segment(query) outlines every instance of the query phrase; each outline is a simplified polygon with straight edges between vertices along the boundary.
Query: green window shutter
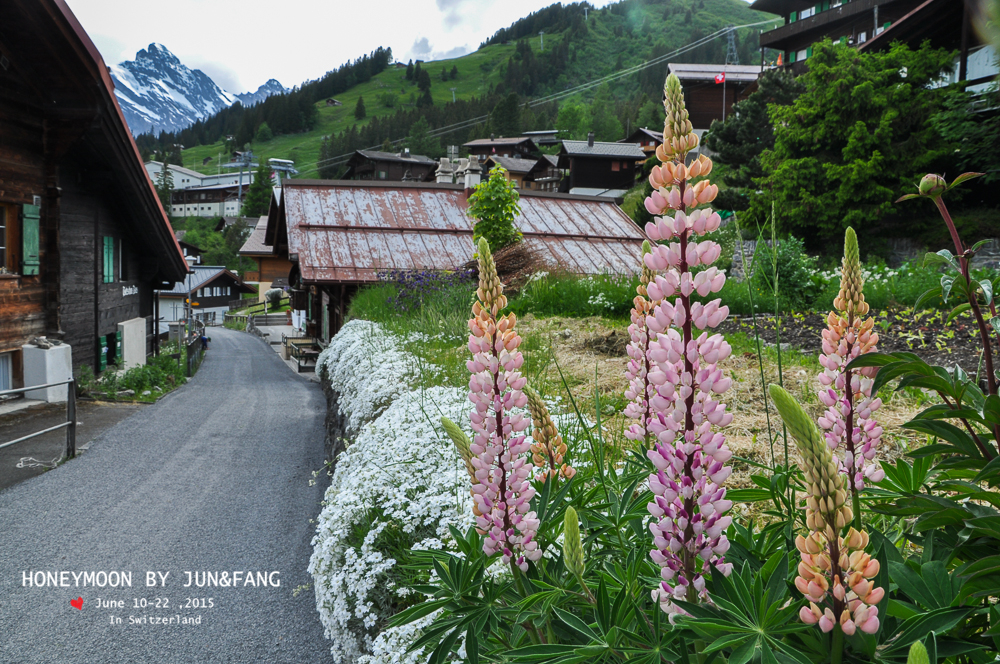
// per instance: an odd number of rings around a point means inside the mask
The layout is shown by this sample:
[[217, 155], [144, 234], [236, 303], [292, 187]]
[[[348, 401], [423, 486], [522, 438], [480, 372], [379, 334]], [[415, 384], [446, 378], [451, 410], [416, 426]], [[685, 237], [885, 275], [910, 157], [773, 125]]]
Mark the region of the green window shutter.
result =
[[806, 58], [812, 57], [813, 51], [812, 47], [811, 46], [806, 49]]
[[788, 62], [793, 64], [796, 60], [796, 52], [794, 51], [790, 51], [788, 55]]
[[25, 204], [22, 208], [22, 275], [38, 275], [40, 266], [39, 250], [40, 244], [40, 206]]
[[838, 43], [839, 44], [844, 46], [847, 42], [847, 36], [843, 36], [839, 38]]
[[114, 238], [110, 236], [103, 236], [103, 283], [112, 283], [114, 279]]
[[883, 26], [884, 29], [888, 29], [891, 25], [891, 21], [888, 21], [884, 23]]
[[792, 23], [797, 21], [798, 16], [798, 12], [793, 11], [790, 14], [789, 22]]
[[830, 8], [830, 4], [829, 0], [824, 0], [821, 4], [820, 11], [825, 11], [829, 9]]

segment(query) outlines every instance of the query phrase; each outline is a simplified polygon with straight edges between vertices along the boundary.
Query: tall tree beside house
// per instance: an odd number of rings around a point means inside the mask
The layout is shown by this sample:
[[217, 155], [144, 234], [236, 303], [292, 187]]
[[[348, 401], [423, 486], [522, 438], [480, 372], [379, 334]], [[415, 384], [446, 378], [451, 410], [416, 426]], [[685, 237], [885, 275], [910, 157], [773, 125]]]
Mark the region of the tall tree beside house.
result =
[[721, 178], [729, 188], [721, 191], [715, 202], [716, 208], [737, 211], [746, 210], [750, 204], [749, 193], [756, 190], [754, 180], [764, 175], [760, 159], [764, 150], [773, 149], [775, 142], [774, 129], [768, 110], [771, 105], [784, 106], [791, 104], [804, 89], [803, 83], [789, 72], [781, 69], [773, 69], [765, 72], [758, 80], [758, 90], [742, 101], [735, 105], [725, 121], [713, 121], [710, 130], [705, 137], [705, 145], [715, 153], [713, 160], [729, 167]]
[[497, 136], [508, 137], [514, 137], [521, 134], [521, 107], [519, 98], [516, 93], [510, 93], [494, 106], [489, 119], [492, 132]]
[[408, 63], [405, 73], [405, 80], [410, 81], [414, 80], [414, 64], [412, 58]]
[[426, 118], [422, 116], [411, 125], [409, 135], [406, 141], [406, 145], [410, 150], [411, 154], [422, 155], [433, 158], [443, 155], [439, 138], [429, 136], [430, 126]]
[[479, 238], [485, 238], [493, 252], [521, 240], [522, 235], [513, 222], [521, 212], [518, 204], [519, 195], [514, 185], [507, 177], [507, 171], [501, 166], [497, 165], [490, 172], [488, 178], [480, 183], [469, 198], [468, 215], [477, 220], [473, 228], [474, 234], [474, 244], [478, 244]]
[[932, 121], [950, 92], [943, 88], [930, 88], [954, 65], [951, 53], [926, 47], [915, 50], [897, 43], [887, 53], [864, 53], [826, 41], [814, 45], [807, 72], [800, 78], [806, 90], [789, 106], [770, 106], [769, 113], [775, 128], [775, 146], [760, 156], [765, 175], [757, 181], [765, 195], [752, 197], [751, 212], [759, 219], [768, 218], [775, 203], [778, 228], [804, 239], [810, 250], [836, 248], [847, 227], [853, 227], [870, 246], [879, 240], [879, 222], [896, 211], [893, 202], [926, 172], [944, 172], [956, 147], [941, 138]]
[[171, 171], [168, 166], [168, 158], [164, 157], [160, 170], [157, 175], [155, 186], [157, 194], [164, 209], [169, 217], [171, 208], [171, 196], [174, 189], [173, 176]]
[[253, 181], [247, 190], [244, 200], [242, 216], [247, 217], [258, 217], [267, 214], [272, 194], [271, 171], [265, 160], [261, 159]]
[[354, 117], [358, 120], [363, 120], [366, 116], [366, 110], [363, 98], [363, 96], [359, 96], [354, 112]]

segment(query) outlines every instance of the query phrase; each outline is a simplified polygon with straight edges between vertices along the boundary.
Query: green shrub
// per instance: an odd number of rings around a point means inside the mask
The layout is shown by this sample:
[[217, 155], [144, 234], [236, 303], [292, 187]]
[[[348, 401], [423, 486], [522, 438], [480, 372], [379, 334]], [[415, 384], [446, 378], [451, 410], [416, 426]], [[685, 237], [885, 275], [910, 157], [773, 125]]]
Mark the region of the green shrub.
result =
[[519, 295], [510, 302], [510, 309], [520, 316], [529, 313], [545, 316], [565, 316], [576, 317], [599, 316], [611, 318], [623, 318], [629, 315], [638, 284], [638, 277], [633, 275], [614, 275], [608, 274], [583, 277], [567, 274], [552, 274], [542, 272], [534, 274]]

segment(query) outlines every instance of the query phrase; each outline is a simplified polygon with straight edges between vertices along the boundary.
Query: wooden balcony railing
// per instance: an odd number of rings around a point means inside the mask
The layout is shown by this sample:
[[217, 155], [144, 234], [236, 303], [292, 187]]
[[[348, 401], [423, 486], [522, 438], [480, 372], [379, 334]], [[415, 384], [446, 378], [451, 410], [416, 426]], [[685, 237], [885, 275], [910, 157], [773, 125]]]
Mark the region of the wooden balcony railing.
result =
[[[883, 6], [893, 4], [901, 0], [847, 0], [840, 5], [818, 13], [806, 18], [784, 25], [760, 35], [760, 46], [765, 47], [779, 48], [774, 44], [780, 44], [790, 38], [805, 33], [822, 30], [831, 24], [847, 20], [866, 13], [874, 17], [874, 10], [876, 6]], [[871, 27], [874, 29], [874, 19]], [[870, 33], [869, 38], [875, 35]]]

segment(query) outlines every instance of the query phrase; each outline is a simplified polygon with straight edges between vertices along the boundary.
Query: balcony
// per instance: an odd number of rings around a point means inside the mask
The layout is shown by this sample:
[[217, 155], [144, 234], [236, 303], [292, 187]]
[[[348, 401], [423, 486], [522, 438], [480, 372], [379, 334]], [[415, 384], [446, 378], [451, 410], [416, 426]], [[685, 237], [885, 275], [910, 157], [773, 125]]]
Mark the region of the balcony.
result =
[[760, 46], [783, 50], [788, 40], [797, 36], [809, 33], [817, 33], [812, 41], [818, 41], [829, 34], [830, 29], [837, 25], [866, 14], [873, 16], [875, 7], [880, 6], [895, 5], [901, 0], [849, 0], [837, 7], [831, 8], [804, 19], [793, 22], [761, 34], [760, 39]]

